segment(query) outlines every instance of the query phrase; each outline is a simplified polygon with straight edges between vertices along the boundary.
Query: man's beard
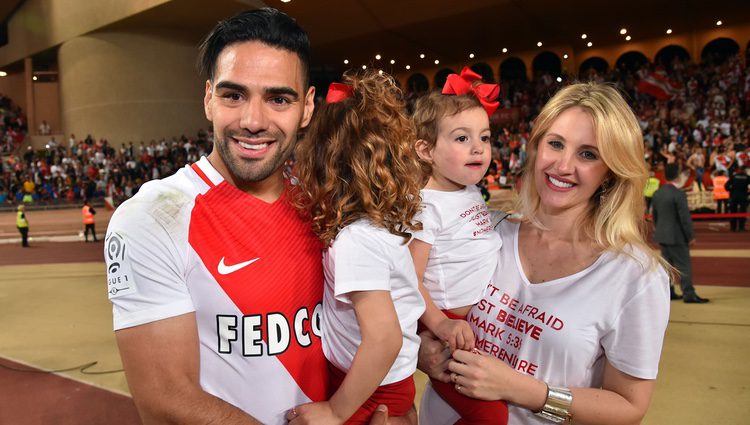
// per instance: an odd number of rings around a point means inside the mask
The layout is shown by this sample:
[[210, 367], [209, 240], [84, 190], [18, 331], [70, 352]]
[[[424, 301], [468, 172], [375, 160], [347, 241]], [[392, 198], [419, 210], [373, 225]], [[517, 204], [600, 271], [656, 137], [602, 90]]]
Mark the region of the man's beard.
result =
[[241, 158], [238, 154], [233, 153], [230, 144], [238, 142], [231, 138], [236, 135], [243, 137], [250, 137], [242, 132], [227, 131], [223, 141], [215, 140], [219, 155], [227, 167], [234, 178], [236, 184], [253, 183], [263, 181], [276, 172], [284, 163], [289, 156], [294, 146], [294, 141], [290, 141], [285, 151], [283, 145], [284, 135], [280, 133], [269, 133], [254, 134], [255, 137], [265, 137], [269, 134], [274, 141], [273, 144], [278, 146], [271, 147], [270, 156], [258, 159]]

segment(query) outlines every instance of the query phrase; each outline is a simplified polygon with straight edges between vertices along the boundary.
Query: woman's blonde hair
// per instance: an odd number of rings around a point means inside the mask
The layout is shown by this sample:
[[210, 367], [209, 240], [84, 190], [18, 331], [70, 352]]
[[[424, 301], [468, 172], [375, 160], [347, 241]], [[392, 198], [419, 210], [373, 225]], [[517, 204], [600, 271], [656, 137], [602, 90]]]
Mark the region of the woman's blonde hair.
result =
[[565, 87], [549, 100], [536, 119], [527, 147], [527, 162], [524, 169], [523, 178], [516, 209], [526, 220], [543, 228], [536, 217], [540, 207], [540, 198], [536, 188], [534, 169], [540, 141], [560, 114], [573, 107], [580, 107], [592, 117], [600, 156], [609, 169], [608, 177], [590, 200], [588, 208], [579, 224], [584, 234], [604, 249], [624, 253], [628, 244], [640, 248], [659, 262], [665, 264], [647, 245], [645, 237], [644, 201], [643, 192], [648, 176], [648, 169], [644, 157], [644, 146], [641, 129], [633, 112], [617, 90], [611, 86], [597, 83], [579, 83]]
[[313, 230], [325, 245], [329, 246], [343, 227], [365, 217], [374, 225], [386, 228], [390, 233], [402, 236], [407, 243], [411, 231], [421, 229], [421, 225], [412, 221], [420, 208], [421, 175], [414, 146], [416, 137], [412, 125], [406, 114], [401, 91], [391, 77], [372, 72], [344, 76], [344, 82], [352, 87], [352, 96], [341, 101], [322, 105], [316, 113], [305, 136], [299, 143], [296, 154], [296, 165], [301, 189], [295, 203], [300, 210], [311, 217]]

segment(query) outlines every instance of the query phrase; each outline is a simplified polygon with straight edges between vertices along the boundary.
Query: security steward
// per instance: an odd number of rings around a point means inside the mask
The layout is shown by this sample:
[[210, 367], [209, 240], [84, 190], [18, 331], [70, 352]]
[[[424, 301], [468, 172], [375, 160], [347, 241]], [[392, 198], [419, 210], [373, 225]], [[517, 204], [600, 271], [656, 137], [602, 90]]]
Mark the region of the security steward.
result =
[[85, 238], [85, 242], [89, 242], [89, 230], [92, 234], [94, 243], [98, 241], [95, 229], [95, 220], [94, 216], [96, 212], [93, 207], [89, 205], [88, 201], [85, 201], [82, 210], [83, 222], [85, 227], [84, 234]]
[[25, 215], [25, 205], [18, 205], [17, 210], [16, 224], [21, 236], [22, 247], [29, 247], [28, 240], [29, 224], [27, 219]]

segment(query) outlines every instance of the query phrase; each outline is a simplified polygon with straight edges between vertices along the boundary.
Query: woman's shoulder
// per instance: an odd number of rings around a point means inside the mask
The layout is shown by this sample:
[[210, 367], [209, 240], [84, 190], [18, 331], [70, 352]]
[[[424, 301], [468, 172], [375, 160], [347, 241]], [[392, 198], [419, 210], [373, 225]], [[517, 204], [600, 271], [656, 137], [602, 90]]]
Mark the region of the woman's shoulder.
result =
[[497, 210], [490, 210], [491, 220], [493, 227], [498, 233], [507, 234], [516, 231], [523, 220], [522, 217], [515, 213]]
[[609, 266], [618, 269], [618, 273], [629, 276], [643, 282], [648, 282], [656, 280], [668, 282], [669, 278], [667, 272], [659, 261], [657, 255], [652, 252], [645, 251], [649, 247], [639, 247], [628, 243], [621, 251], [606, 251], [604, 255], [607, 255], [609, 260]]

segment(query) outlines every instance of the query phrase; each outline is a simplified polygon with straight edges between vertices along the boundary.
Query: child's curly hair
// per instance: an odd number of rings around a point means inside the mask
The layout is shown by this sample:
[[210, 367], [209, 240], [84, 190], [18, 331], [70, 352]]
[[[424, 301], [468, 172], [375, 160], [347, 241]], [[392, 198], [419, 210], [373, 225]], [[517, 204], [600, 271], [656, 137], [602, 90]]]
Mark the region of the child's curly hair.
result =
[[374, 225], [386, 228], [390, 233], [401, 236], [408, 242], [410, 231], [421, 229], [421, 224], [412, 221], [420, 208], [421, 174], [414, 146], [416, 140], [414, 129], [406, 113], [401, 91], [391, 77], [372, 72], [345, 76], [344, 82], [352, 87], [352, 96], [339, 102], [323, 104], [317, 111], [305, 136], [298, 145], [296, 153], [296, 167], [301, 189], [295, 203], [302, 212], [310, 215], [313, 230], [327, 247], [331, 244], [341, 229], [359, 219], [366, 218]]

